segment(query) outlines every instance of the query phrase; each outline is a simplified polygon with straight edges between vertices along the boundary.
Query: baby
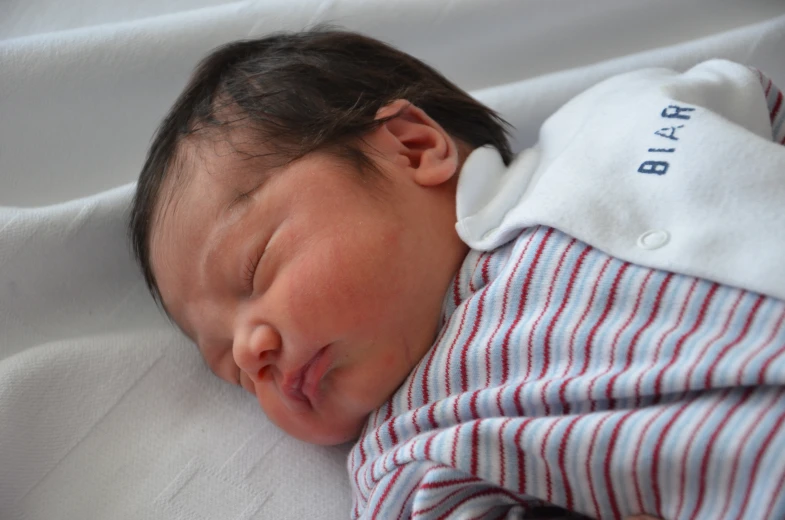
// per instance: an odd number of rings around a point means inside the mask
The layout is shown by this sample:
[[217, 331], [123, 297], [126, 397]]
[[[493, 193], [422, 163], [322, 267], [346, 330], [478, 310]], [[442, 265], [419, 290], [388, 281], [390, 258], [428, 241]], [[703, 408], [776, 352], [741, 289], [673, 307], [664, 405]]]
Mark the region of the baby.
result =
[[504, 121], [422, 62], [368, 37], [322, 29], [229, 44], [213, 52], [201, 64], [157, 132], [140, 177], [130, 221], [131, 241], [151, 292], [170, 318], [196, 343], [213, 373], [255, 395], [266, 414], [285, 431], [305, 441], [329, 445], [358, 439], [349, 459], [356, 518], [532, 518], [550, 514], [549, 504], [603, 519], [646, 513], [665, 518], [785, 518], [785, 316], [785, 235], [785, 157], [782, 95], [764, 76], [731, 62], [710, 61], [681, 74], [658, 68], [610, 78], [569, 102], [543, 125], [539, 144], [513, 159]]

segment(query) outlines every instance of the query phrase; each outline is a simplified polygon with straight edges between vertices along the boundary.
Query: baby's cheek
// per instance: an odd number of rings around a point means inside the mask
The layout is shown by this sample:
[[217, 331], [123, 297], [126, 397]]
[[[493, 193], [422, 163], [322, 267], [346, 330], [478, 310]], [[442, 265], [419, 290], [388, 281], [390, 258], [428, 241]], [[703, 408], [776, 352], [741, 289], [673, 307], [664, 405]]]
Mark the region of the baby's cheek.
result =
[[239, 383], [241, 387], [252, 395], [256, 396], [256, 392], [255, 387], [253, 382], [248, 375], [244, 371], [240, 371], [239, 379]]
[[335, 328], [344, 329], [337, 331], [341, 336], [368, 321], [377, 321], [384, 313], [387, 300], [380, 290], [380, 283], [384, 283], [385, 273], [370, 269], [362, 257], [367, 256], [369, 252], [356, 252], [348, 248], [341, 248], [339, 242], [318, 247], [318, 253], [299, 260], [286, 275], [287, 282], [285, 291], [288, 315], [297, 322], [293, 324], [298, 331], [317, 330], [327, 332]]
[[400, 348], [396, 345], [387, 345], [388, 348], [378, 349], [374, 352], [372, 358], [362, 365], [360, 369], [355, 372], [356, 382], [354, 390], [357, 397], [362, 403], [363, 412], [369, 413], [385, 403], [390, 397], [407, 378], [411, 368], [407, 363], [406, 357]]

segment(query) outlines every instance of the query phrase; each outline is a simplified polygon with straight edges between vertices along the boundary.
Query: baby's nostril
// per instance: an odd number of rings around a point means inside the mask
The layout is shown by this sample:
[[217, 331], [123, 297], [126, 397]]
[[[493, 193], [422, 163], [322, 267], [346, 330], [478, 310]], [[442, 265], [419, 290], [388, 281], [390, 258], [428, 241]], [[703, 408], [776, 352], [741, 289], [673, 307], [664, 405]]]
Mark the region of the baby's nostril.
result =
[[259, 369], [259, 370], [257, 374], [257, 380], [262, 380], [264, 377], [266, 370], [268, 370], [269, 366], [270, 365], [266, 365]]

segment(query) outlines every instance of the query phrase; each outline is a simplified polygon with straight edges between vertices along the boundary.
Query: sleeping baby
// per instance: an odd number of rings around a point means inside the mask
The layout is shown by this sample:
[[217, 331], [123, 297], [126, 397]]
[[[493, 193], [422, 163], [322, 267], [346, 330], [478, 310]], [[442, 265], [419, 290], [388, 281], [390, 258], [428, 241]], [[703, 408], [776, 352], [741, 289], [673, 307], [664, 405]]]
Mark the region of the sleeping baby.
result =
[[149, 288], [170, 319], [197, 345], [214, 374], [253, 393], [270, 420], [295, 437], [321, 445], [356, 441], [347, 464], [354, 490], [353, 518], [538, 518], [572, 514], [611, 519], [646, 514], [668, 519], [785, 518], [785, 210], [785, 112], [780, 91], [761, 73], [729, 61], [711, 60], [682, 73], [652, 68], [608, 79], [571, 100], [542, 125], [538, 145], [512, 156], [505, 121], [421, 61], [370, 38], [336, 30], [320, 29], [233, 43], [215, 50], [201, 64], [156, 133], [139, 181], [130, 219], [131, 241]]

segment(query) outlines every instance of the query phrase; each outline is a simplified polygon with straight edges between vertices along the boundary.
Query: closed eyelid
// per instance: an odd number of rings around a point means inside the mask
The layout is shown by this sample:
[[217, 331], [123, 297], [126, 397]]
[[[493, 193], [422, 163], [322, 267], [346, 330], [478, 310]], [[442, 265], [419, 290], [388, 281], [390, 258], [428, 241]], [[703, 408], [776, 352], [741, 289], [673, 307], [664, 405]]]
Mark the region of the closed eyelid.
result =
[[254, 280], [261, 260], [267, 248], [267, 242], [256, 246], [252, 253], [248, 256], [248, 260], [242, 265], [241, 272], [241, 277], [243, 284], [243, 289], [249, 293], [253, 293], [254, 287]]
[[277, 225], [270, 235], [266, 235], [260, 236], [258, 241], [255, 246], [246, 257], [245, 263], [241, 267], [241, 271], [240, 275], [242, 279], [244, 289], [247, 295], [253, 295], [256, 288], [254, 283], [262, 260], [267, 256], [268, 252], [273, 246], [279, 236], [279, 231], [285, 226]]

